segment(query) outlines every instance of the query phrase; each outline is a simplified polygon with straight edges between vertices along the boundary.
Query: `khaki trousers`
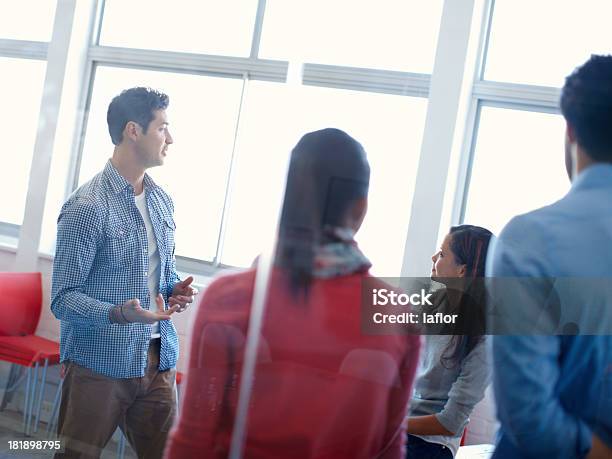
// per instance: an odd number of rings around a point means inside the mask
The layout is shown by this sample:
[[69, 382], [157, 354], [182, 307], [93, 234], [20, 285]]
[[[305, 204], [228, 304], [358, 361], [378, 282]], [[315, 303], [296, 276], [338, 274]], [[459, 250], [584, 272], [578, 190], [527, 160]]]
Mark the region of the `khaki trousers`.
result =
[[111, 378], [72, 363], [68, 363], [63, 383], [58, 425], [58, 433], [64, 451], [55, 455], [56, 458], [98, 458], [115, 430], [119, 426], [139, 458], [162, 458], [167, 436], [176, 412], [176, 401], [175, 370], [158, 372], [160, 339], [154, 339], [149, 346], [147, 368], [144, 377], [124, 379]]

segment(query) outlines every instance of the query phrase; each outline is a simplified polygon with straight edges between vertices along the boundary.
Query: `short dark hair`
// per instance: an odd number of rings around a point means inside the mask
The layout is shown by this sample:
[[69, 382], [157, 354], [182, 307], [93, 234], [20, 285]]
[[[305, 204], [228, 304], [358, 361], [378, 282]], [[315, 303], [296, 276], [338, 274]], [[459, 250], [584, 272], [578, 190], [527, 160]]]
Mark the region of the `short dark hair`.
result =
[[109, 105], [107, 113], [107, 120], [109, 132], [114, 145], [119, 145], [123, 139], [123, 132], [127, 123], [131, 121], [138, 123], [146, 134], [150, 122], [154, 119], [154, 112], [157, 110], [165, 110], [169, 103], [169, 99], [168, 95], [154, 89], [146, 87], [134, 87], [123, 91], [113, 99]]
[[560, 105], [562, 113], [568, 123], [574, 130], [578, 144], [585, 149], [587, 153], [593, 160], [601, 162], [612, 162], [612, 55], [593, 55], [586, 63], [576, 69], [567, 77], [562, 92]]

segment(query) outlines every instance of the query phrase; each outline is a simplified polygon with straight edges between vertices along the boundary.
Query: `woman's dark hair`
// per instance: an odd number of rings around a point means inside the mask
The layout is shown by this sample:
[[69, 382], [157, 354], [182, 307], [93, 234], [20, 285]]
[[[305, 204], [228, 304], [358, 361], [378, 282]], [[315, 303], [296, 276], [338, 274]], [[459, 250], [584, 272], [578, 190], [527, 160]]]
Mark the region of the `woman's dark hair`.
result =
[[452, 306], [453, 312], [458, 315], [456, 322], [453, 327], [455, 332], [441, 358], [443, 364], [449, 362], [454, 365], [461, 361], [463, 357], [468, 355], [482, 339], [485, 331], [486, 317], [486, 292], [484, 281], [486, 257], [492, 234], [489, 230], [478, 226], [468, 225], [450, 227], [450, 249], [457, 264], [466, 266], [465, 285], [461, 293], [458, 304]]
[[306, 294], [311, 283], [315, 248], [320, 244], [332, 240], [333, 236], [326, 232], [326, 228], [340, 226], [352, 204], [358, 199], [367, 197], [370, 171], [365, 152], [360, 143], [339, 129], [328, 128], [304, 135], [293, 149], [291, 155], [279, 229], [279, 236], [276, 259], [276, 265], [289, 271], [291, 289], [296, 295], [300, 292]]
[[114, 145], [119, 145], [123, 139], [123, 132], [127, 123], [131, 121], [138, 123], [146, 134], [150, 122], [154, 119], [154, 112], [157, 110], [165, 110], [168, 106], [169, 102], [169, 98], [166, 94], [150, 88], [144, 87], [134, 87], [123, 91], [113, 99], [109, 105], [107, 112], [107, 121], [110, 136]]

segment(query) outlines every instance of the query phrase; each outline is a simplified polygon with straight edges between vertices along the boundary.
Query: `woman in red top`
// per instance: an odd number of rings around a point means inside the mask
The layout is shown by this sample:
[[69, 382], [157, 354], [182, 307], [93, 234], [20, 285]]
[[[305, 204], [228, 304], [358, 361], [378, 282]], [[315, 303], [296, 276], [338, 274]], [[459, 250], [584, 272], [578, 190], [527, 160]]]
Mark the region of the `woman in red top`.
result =
[[[361, 330], [362, 280], [391, 288], [368, 275], [370, 264], [352, 239], [363, 220], [367, 205], [369, 167], [362, 145], [338, 129], [325, 129], [305, 135], [292, 151], [282, 212], [275, 260], [270, 279], [248, 412], [243, 454], [244, 458], [315, 458], [320, 459], [401, 458], [406, 433], [402, 427], [417, 362], [419, 346], [419, 336], [395, 334], [381, 336], [365, 335]], [[255, 277], [255, 269], [242, 273], [220, 277], [207, 288], [200, 302], [192, 333], [189, 365], [179, 418], [171, 434], [166, 453], [167, 458], [228, 458], [236, 414]]]

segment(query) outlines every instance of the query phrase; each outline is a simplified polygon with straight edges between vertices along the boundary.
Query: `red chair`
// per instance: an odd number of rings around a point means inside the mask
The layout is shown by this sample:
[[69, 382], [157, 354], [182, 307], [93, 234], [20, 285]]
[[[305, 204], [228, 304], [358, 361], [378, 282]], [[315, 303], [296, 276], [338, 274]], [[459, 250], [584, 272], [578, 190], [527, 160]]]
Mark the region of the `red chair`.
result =
[[[27, 374], [26, 391], [24, 405], [24, 433], [28, 436], [35, 409], [36, 413], [34, 433], [38, 427], [48, 364], [59, 364], [59, 343], [34, 335], [37, 326], [40, 318], [42, 305], [42, 278], [40, 273], [0, 273], [0, 360], [26, 367]], [[36, 397], [39, 365], [44, 362], [41, 378], [41, 383], [37, 402]]]
[[0, 325], [0, 336], [21, 336], [34, 334], [41, 314], [42, 300], [42, 280], [41, 273], [18, 273], [4, 272], [0, 274], [0, 312], [1, 316]]
[[460, 442], [460, 446], [464, 446], [465, 444], [466, 439], [467, 435], [467, 424], [466, 427], [464, 429]]

